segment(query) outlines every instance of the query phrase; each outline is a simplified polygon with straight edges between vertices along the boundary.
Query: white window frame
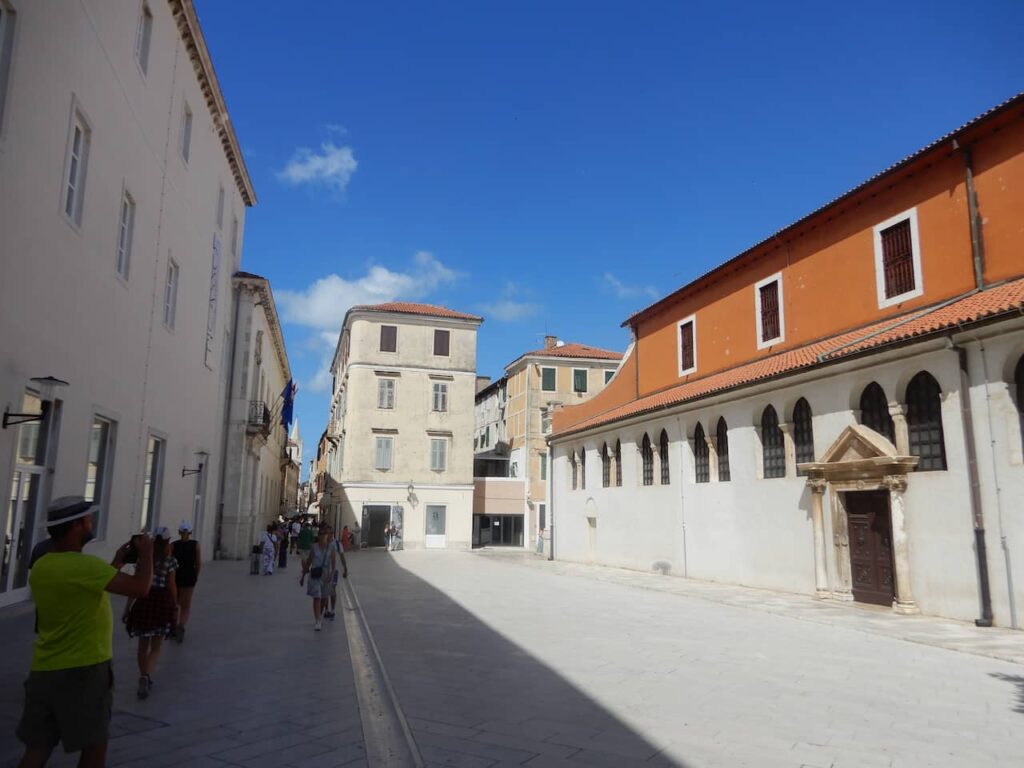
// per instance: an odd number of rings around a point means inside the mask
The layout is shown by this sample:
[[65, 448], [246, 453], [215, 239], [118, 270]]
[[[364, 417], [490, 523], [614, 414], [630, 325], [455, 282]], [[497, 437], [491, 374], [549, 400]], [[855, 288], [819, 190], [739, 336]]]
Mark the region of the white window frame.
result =
[[[541, 367], [541, 391], [548, 392], [553, 392], [557, 391], [557, 367], [546, 367]], [[554, 386], [550, 389], [544, 388], [544, 371], [554, 371]]]
[[143, 76], [148, 75], [148, 66], [152, 37], [153, 17], [147, 1], [140, 2], [140, 9], [135, 42], [135, 59]]
[[432, 412], [448, 412], [448, 382], [433, 381], [432, 384]]
[[[917, 211], [915, 207], [889, 218], [874, 226], [872, 231], [873, 237], [877, 301], [880, 309], [896, 305], [920, 296], [924, 294]], [[882, 245], [881, 232], [899, 223], [904, 220], [910, 220], [910, 229], [915, 286], [913, 290], [887, 299], [885, 290], [884, 255]]]
[[183, 161], [186, 165], [189, 163], [191, 155], [191, 144], [194, 115], [186, 99], [183, 104], [180, 128], [179, 143], [179, 153]]
[[[755, 301], [755, 316], [757, 339], [757, 348], [761, 350], [785, 342], [785, 326], [783, 292], [782, 272], [780, 271], [756, 283], [754, 287]], [[779, 323], [779, 335], [771, 339], [763, 339], [761, 288], [773, 282], [777, 283]]]
[[378, 377], [378, 394], [377, 405], [378, 409], [392, 410], [395, 408], [396, 392], [396, 380], [391, 377]]
[[[572, 380], [571, 384], [573, 394], [587, 394], [589, 391], [589, 369], [585, 368], [572, 368]], [[586, 387], [582, 390], [576, 390], [576, 372], [583, 372], [584, 374]]]
[[[111, 487], [116, 448], [116, 442], [118, 422], [105, 414], [95, 413], [90, 423], [87, 441], [85, 475], [86, 491], [88, 487], [92, 442], [92, 431], [97, 421], [104, 421], [107, 426], [106, 444], [103, 448], [103, 461], [93, 481], [94, 486], [99, 483], [100, 491], [98, 497], [94, 494], [92, 500], [100, 506], [99, 520], [94, 519], [95, 536], [100, 540], [104, 538], [109, 518]], [[87, 496], [83, 491], [83, 497]]]
[[394, 442], [393, 437], [384, 435], [375, 435], [374, 469], [378, 471], [391, 471], [394, 463], [393, 446]]
[[[91, 130], [89, 122], [75, 100], [73, 104], [69, 129], [61, 200], [61, 209], [66, 219], [76, 230], [81, 227], [84, 204], [84, 193], [87, 180], [89, 153], [91, 142]], [[82, 134], [77, 156], [74, 152], [76, 128]], [[67, 210], [70, 204], [71, 210]]]
[[[166, 463], [167, 449], [167, 440], [164, 435], [151, 430], [147, 435], [144, 472], [143, 473], [143, 491], [140, 497], [144, 503], [140, 510], [140, 530], [153, 530], [157, 527], [160, 516], [164, 469]], [[158, 441], [161, 447], [155, 461], [152, 465], [148, 462], [150, 441]], [[146, 489], [147, 480], [149, 485], [149, 491], [147, 496]], [[146, 519], [143, 524], [142, 514], [146, 514]]]
[[614, 377], [618, 369], [605, 369], [603, 377], [604, 379], [604, 385], [607, 386]]
[[447, 461], [449, 438], [436, 436], [431, 436], [429, 440], [429, 466], [431, 471], [436, 472], [447, 472]]
[[136, 203], [126, 186], [123, 190], [121, 204], [119, 211], [115, 269], [118, 277], [127, 282], [130, 274]]
[[4, 132], [4, 120], [11, 65], [13, 58], [14, 37], [17, 24], [17, 13], [6, 0], [0, 0], [0, 137]]
[[176, 317], [176, 305], [178, 288], [180, 281], [180, 270], [179, 266], [173, 258], [168, 257], [167, 268], [165, 275], [165, 288], [163, 321], [166, 328], [173, 331], [175, 327]]
[[[677, 329], [677, 340], [676, 347], [678, 375], [682, 377], [694, 372], [698, 369], [698, 353], [697, 338], [696, 315], [692, 314], [676, 323]], [[692, 324], [693, 356], [693, 366], [686, 369], [683, 368], [682, 350], [682, 329], [688, 323]]]

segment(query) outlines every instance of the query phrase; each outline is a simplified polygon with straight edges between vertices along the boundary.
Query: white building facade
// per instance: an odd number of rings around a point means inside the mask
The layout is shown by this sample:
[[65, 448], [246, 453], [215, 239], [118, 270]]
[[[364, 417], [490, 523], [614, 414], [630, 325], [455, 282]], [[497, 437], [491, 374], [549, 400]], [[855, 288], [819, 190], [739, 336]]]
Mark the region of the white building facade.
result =
[[359, 526], [365, 546], [382, 546], [384, 527], [395, 523], [401, 530], [403, 548], [469, 548], [472, 534], [474, 400], [476, 377], [476, 335], [483, 318], [432, 305], [401, 303], [354, 307], [346, 314], [332, 366], [334, 382], [320, 514], [337, 525]]
[[[45, 509], [52, 497], [84, 493], [102, 506], [92, 550], [106, 556], [138, 530], [190, 520], [209, 554], [212, 550], [230, 331], [230, 276], [239, 264], [245, 209], [256, 200], [191, 2], [187, 0], [25, 2], [2, 0], [0, 8], [0, 321], [6, 339], [0, 356], [0, 395], [11, 424], [0, 432], [0, 457], [14, 490], [1, 511], [0, 604], [27, 598], [27, 554], [44, 533]], [[46, 408], [46, 420], [18, 425], [10, 414], [35, 414]], [[44, 377], [63, 380], [52, 392]]]

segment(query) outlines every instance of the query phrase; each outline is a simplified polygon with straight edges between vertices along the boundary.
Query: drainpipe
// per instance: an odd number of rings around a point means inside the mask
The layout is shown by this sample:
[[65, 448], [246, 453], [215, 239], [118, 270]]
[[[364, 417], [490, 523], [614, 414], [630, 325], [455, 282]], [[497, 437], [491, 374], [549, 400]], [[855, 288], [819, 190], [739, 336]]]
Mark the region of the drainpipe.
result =
[[683, 446], [686, 441], [685, 435], [682, 428], [681, 418], [678, 414], [676, 417], [677, 427], [680, 435], [679, 468], [680, 508], [682, 540], [682, 555], [683, 577], [688, 579], [688, 567], [687, 544], [685, 514], [684, 495], [684, 473]]
[[555, 532], [554, 517], [555, 506], [554, 493], [555, 484], [553, 480], [554, 464], [553, 447], [549, 441], [548, 446], [548, 470], [549, 474], [548, 489], [548, 518], [547, 522], [549, 527], [549, 552], [548, 561], [554, 561]]
[[953, 147], [961, 152], [964, 158], [965, 178], [971, 239], [973, 267], [976, 287], [980, 291], [985, 289], [983, 270], [984, 264], [984, 251], [980, 217], [974, 180], [972, 156], [970, 149], [960, 145], [958, 139], [953, 139]]

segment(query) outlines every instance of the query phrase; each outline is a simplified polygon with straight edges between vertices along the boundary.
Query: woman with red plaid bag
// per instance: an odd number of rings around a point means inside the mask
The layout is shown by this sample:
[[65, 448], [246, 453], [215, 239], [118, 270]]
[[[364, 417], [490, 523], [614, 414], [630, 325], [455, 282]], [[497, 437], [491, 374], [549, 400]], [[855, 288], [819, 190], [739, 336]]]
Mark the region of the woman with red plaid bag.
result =
[[173, 574], [179, 565], [171, 553], [170, 532], [166, 526], [156, 529], [153, 550], [153, 578], [148, 596], [135, 600], [129, 607], [126, 618], [127, 631], [130, 636], [139, 638], [137, 660], [140, 673], [137, 695], [141, 700], [147, 698], [152, 685], [151, 675], [160, 654], [163, 640], [173, 635], [177, 619], [178, 603], [176, 583]]

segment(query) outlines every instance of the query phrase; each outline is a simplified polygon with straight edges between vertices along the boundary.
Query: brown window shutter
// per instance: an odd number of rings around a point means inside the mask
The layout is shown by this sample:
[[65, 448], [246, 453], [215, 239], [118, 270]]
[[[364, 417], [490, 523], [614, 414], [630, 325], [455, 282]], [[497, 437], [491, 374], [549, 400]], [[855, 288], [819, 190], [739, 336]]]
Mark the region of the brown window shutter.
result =
[[681, 341], [681, 361], [683, 370], [688, 370], [694, 367], [694, 355], [693, 322], [689, 322], [680, 327]]
[[434, 355], [441, 356], [449, 356], [450, 350], [450, 332], [446, 330], [435, 329], [434, 334]]
[[774, 281], [760, 287], [761, 317], [761, 341], [765, 342], [780, 337], [779, 303], [778, 282]]
[[393, 326], [381, 325], [380, 347], [380, 351], [385, 352], [395, 352], [397, 349], [397, 327]]
[[880, 234], [883, 256], [883, 264], [886, 298], [891, 298], [915, 290], [915, 284], [910, 219], [906, 219], [884, 230]]

